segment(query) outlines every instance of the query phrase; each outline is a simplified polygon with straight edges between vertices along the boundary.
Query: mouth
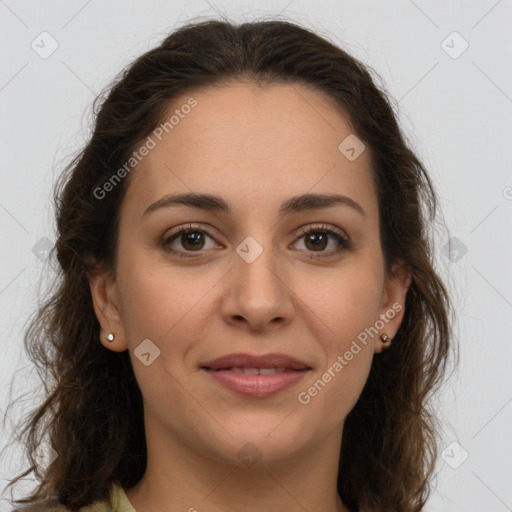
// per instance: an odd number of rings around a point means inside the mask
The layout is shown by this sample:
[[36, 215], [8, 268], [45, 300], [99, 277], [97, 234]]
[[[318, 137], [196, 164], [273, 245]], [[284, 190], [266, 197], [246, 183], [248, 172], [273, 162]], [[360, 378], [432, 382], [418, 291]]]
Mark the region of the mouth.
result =
[[285, 390], [302, 380], [306, 374], [313, 370], [310, 366], [294, 358], [281, 354], [271, 354], [263, 356], [253, 356], [246, 354], [232, 354], [206, 363], [200, 368], [215, 381], [223, 386], [236, 393], [253, 397], [266, 397]]
[[232, 367], [215, 369], [207, 367], [203, 367], [203, 369], [218, 372], [224, 371], [228, 371], [239, 374], [248, 375], [272, 375], [286, 372], [291, 371], [300, 371], [305, 370], [308, 368], [300, 369], [293, 369], [285, 367], [279, 367], [275, 368], [271, 367], [266, 368], [252, 367]]

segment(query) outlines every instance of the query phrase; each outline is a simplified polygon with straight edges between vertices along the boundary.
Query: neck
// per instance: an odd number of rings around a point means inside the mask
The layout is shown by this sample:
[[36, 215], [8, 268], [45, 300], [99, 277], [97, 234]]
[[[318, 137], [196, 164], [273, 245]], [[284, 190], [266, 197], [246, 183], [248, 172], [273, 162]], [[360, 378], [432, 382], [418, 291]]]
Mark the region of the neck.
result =
[[185, 444], [171, 440], [157, 433], [147, 432], [147, 439], [152, 439], [156, 442], [148, 442], [148, 452], [146, 472], [136, 486], [125, 490], [127, 497], [137, 512], [173, 512], [177, 510], [219, 512], [227, 510], [242, 510], [246, 512], [275, 511], [303, 512], [307, 510], [321, 510], [327, 512], [347, 512], [337, 492], [338, 457], [341, 441], [341, 431], [324, 439], [320, 445], [306, 449], [287, 458], [276, 461], [257, 461], [252, 465], [245, 466], [238, 461], [220, 460], [214, 454], [206, 455]]

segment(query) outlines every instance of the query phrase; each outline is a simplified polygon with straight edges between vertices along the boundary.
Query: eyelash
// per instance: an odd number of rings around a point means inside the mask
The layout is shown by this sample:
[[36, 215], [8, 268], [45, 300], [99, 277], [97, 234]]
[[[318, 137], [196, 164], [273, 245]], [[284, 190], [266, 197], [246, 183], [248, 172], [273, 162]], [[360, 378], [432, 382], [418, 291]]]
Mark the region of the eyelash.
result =
[[[334, 239], [340, 246], [336, 249], [326, 253], [326, 251], [311, 251], [311, 258], [322, 258], [336, 255], [344, 250], [352, 248], [347, 237], [342, 234], [342, 232], [326, 225], [318, 225], [316, 226], [307, 228], [300, 231], [297, 240], [311, 234], [319, 233], [326, 234]], [[184, 233], [203, 233], [213, 239], [214, 237], [205, 230], [201, 229], [190, 224], [190, 225], [180, 227], [176, 232], [162, 240], [161, 245], [167, 251], [177, 256], [187, 258], [193, 258], [197, 257], [192, 253], [200, 253], [205, 251], [200, 250], [196, 251], [186, 251], [176, 250], [169, 247], [170, 244], [177, 239]]]

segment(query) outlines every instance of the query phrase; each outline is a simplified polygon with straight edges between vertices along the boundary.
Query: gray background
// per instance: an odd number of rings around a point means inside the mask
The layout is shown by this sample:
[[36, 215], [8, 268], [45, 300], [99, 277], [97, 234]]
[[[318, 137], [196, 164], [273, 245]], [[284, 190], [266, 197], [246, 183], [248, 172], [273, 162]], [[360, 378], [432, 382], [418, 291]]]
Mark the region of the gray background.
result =
[[[365, 1], [271, 2], [208, 0], [153, 0], [149, 2], [84, 0], [35, 2], [10, 0], [0, 1], [0, 118], [2, 150], [0, 200], [1, 265], [0, 272], [0, 316], [2, 356], [0, 360], [0, 414], [9, 402], [9, 386], [15, 373], [13, 398], [30, 391], [1, 426], [1, 447], [8, 443], [13, 421], [28, 411], [43, 391], [23, 353], [22, 333], [40, 295], [40, 273], [52, 277], [45, 256], [54, 239], [51, 183], [75, 150], [83, 144], [90, 132], [91, 103], [97, 93], [129, 62], [158, 43], [171, 30], [193, 17], [218, 17], [222, 12], [235, 22], [280, 15], [314, 29], [341, 46], [377, 71], [395, 100], [400, 120], [412, 145], [433, 176], [449, 231], [438, 234], [437, 266], [453, 291], [457, 315], [456, 334], [461, 346], [460, 368], [442, 392], [439, 408], [444, 428], [443, 455], [438, 464], [437, 487], [429, 502], [428, 511], [512, 511], [512, 435], [511, 338], [509, 328], [512, 310], [512, 276], [508, 266], [512, 256], [510, 221], [512, 217], [511, 129], [512, 97], [511, 45], [512, 0], [490, 0], [458, 2], [397, 0], [392, 2]], [[0, 456], [1, 486], [27, 466], [14, 446]], [[0, 508], [2, 512], [11, 509], [5, 493]], [[30, 489], [34, 482], [27, 480], [18, 490]], [[53, 43], [58, 48], [47, 57]]]

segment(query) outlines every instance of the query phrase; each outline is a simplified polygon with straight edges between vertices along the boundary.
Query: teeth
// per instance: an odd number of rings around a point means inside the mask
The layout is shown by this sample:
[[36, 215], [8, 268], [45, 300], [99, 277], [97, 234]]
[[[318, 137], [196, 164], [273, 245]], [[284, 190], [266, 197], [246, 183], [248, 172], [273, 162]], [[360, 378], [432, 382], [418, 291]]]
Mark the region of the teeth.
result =
[[282, 367], [276, 368], [259, 368], [233, 367], [229, 370], [233, 372], [246, 375], [258, 375], [256, 374], [265, 375], [269, 375], [278, 373], [282, 373], [286, 371], [286, 368]]

